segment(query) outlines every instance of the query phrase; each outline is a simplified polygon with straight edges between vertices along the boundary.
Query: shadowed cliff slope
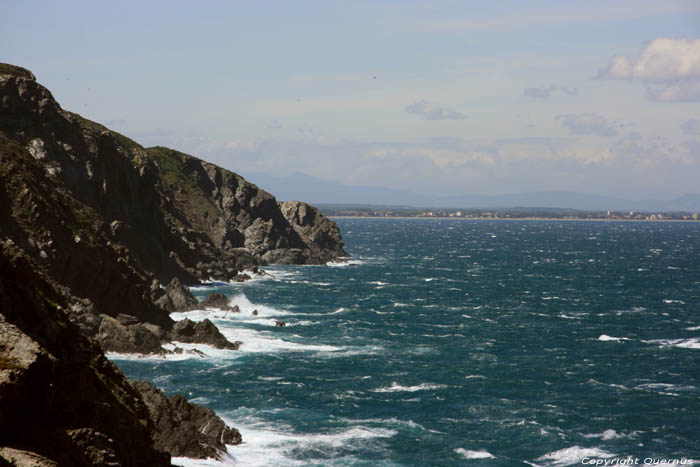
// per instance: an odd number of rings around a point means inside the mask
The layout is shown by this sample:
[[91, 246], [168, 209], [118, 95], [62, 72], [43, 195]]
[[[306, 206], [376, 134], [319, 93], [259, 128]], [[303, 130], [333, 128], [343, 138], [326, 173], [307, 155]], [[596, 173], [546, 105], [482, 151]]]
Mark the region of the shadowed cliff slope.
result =
[[[61, 183], [71, 197], [89, 207], [99, 216], [102, 230], [111, 240], [129, 249], [129, 255], [163, 284], [175, 276], [188, 283], [203, 279], [229, 280], [245, 267], [272, 262], [320, 264], [345, 254], [342, 240], [336, 226], [317, 212], [315, 218], [327, 224], [324, 237], [304, 236], [304, 229], [297, 229], [296, 218], [287, 218], [273, 196], [231, 172], [186, 154], [163, 147], [145, 148], [131, 140], [98, 124], [62, 109], [48, 90], [36, 82], [33, 74], [21, 68], [4, 65], [0, 69], [0, 131], [10, 140], [26, 150], [41, 164], [47, 176]], [[307, 204], [306, 210], [316, 210]]]

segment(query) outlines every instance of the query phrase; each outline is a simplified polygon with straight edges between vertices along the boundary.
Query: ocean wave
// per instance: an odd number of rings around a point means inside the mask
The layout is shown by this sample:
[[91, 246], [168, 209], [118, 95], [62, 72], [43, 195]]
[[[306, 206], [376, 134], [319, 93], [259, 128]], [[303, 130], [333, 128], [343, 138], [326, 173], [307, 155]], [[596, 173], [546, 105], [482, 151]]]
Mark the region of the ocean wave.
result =
[[[361, 461], [350, 453], [375, 439], [389, 438], [398, 434], [396, 430], [358, 425], [325, 433], [297, 433], [287, 427], [276, 424], [273, 429], [268, 423], [255, 417], [246, 417], [242, 420], [229, 420], [228, 417], [223, 417], [226, 423], [237, 428], [241, 432], [243, 444], [235, 446], [227, 446], [228, 453], [224, 460], [216, 464], [207, 464], [189, 463], [184, 465], [191, 466], [200, 465], [215, 466], [234, 465], [257, 466], [282, 465], [306, 465], [327, 462], [331, 457], [334, 461]], [[179, 461], [183, 458], [172, 459]]]
[[588, 458], [610, 458], [616, 455], [598, 448], [585, 448], [578, 446], [573, 446], [548, 453], [536, 459], [538, 461], [544, 461], [550, 466], [564, 466], [580, 464], [583, 459]]
[[392, 382], [391, 386], [378, 388], [371, 391], [374, 392], [414, 392], [418, 391], [427, 390], [439, 389], [447, 387], [446, 385], [433, 383], [423, 383], [418, 385], [412, 386], [405, 386], [401, 385], [396, 382]]
[[582, 435], [586, 438], [599, 438], [604, 441], [608, 441], [611, 440], [624, 438], [629, 437], [633, 437], [637, 432], [633, 432], [629, 435], [622, 434], [613, 429], [607, 429], [600, 433], [588, 434]]
[[355, 266], [364, 264], [364, 261], [360, 259], [349, 259], [351, 260], [337, 261], [331, 261], [326, 263], [326, 266], [333, 267], [340, 267]]
[[700, 337], [695, 338], [681, 339], [666, 339], [646, 340], [641, 341], [649, 344], [654, 344], [659, 345], [663, 347], [674, 347], [692, 349], [700, 349]]
[[[256, 316], [256, 319], [270, 318], [292, 314], [292, 312], [265, 305], [255, 304], [250, 301], [244, 293], [238, 293], [229, 299], [228, 306], [239, 306], [240, 312], [225, 311], [213, 308], [206, 308], [183, 312], [170, 313], [171, 318], [177, 321], [187, 318], [193, 321], [202, 321], [205, 319], [215, 319], [236, 321], [242, 319], [254, 319], [250, 316]], [[257, 315], [253, 315], [253, 311], [257, 311]]]
[[485, 450], [477, 450], [479, 451], [464, 449], [466, 448], [457, 448], [453, 451], [461, 456], [466, 459], [492, 459], [496, 457], [494, 455]]
[[630, 340], [629, 338], [623, 337], [615, 337], [603, 334], [597, 338], [597, 340], [602, 341], [621, 341]]

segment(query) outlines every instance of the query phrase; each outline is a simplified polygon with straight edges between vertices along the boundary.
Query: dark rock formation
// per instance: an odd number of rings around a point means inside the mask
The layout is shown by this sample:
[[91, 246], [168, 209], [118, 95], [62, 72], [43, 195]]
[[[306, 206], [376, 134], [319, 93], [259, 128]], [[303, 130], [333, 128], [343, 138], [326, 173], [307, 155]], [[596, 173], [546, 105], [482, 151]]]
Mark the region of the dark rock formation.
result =
[[203, 343], [218, 348], [225, 349], [238, 350], [241, 343], [237, 342], [233, 343], [227, 340], [210, 320], [206, 319], [201, 322], [195, 322], [186, 318], [175, 323], [170, 333], [171, 340], [187, 343]]
[[163, 353], [161, 343], [166, 336], [162, 328], [152, 324], [132, 322], [125, 323], [121, 320], [110, 317], [106, 315], [100, 315], [101, 321], [97, 335], [95, 337], [105, 351], [109, 351], [123, 353], [138, 353], [142, 354]]
[[[241, 270], [270, 262], [321, 263], [345, 254], [337, 226], [313, 208], [300, 202], [278, 203], [274, 197], [231, 172], [188, 155], [164, 147], [145, 148], [120, 134], [62, 109], [47, 89], [37, 83], [33, 74], [21, 68], [0, 63], [0, 196], [0, 237], [11, 238], [35, 259], [44, 272], [71, 291], [71, 317], [87, 335], [97, 335], [103, 321], [93, 315], [102, 314], [113, 317], [126, 312], [140, 322], [158, 325], [167, 333], [173, 324], [167, 312], [187, 309], [197, 303], [184, 287], [171, 283], [164, 292], [158, 285], [177, 277], [184, 285], [211, 278], [224, 281], [249, 279]], [[142, 329], [124, 323], [119, 334], [135, 332], [128, 340], [137, 342], [147, 338]], [[103, 329], [101, 342], [117, 331], [109, 320]], [[122, 347], [120, 342], [109, 348]]]
[[[214, 293], [209, 294], [201, 304], [201, 306], [214, 308], [218, 308], [224, 310], [232, 310], [239, 307], [230, 307], [228, 303], [229, 303], [229, 299], [224, 295], [216, 292], [212, 292]], [[240, 311], [240, 309], [236, 309], [238, 310], [233, 311]]]
[[84, 337], [65, 313], [69, 305], [62, 292], [52, 281], [37, 272], [38, 266], [30, 261], [12, 241], [5, 241], [1, 244], [0, 261], [0, 400], [0, 457], [22, 465], [51, 465], [90, 466], [99, 465], [122, 466], [164, 466], [170, 464], [169, 455], [154, 449], [152, 442], [153, 427], [148, 411], [141, 398], [116, 367], [105, 358], [98, 346]]
[[187, 311], [196, 308], [198, 301], [184, 285], [180, 281], [176, 276], [170, 282], [166, 288], [164, 294], [156, 300], [156, 304], [169, 312], [178, 312]]
[[277, 320], [275, 322], [275, 326], [278, 327], [284, 327], [286, 326], [286, 322]]
[[180, 394], [169, 397], [149, 383], [144, 381], [136, 381], [132, 384], [140, 393], [147, 407], [155, 426], [154, 443], [156, 448], [168, 452], [175, 457], [206, 458], [220, 458], [221, 453], [226, 450], [225, 445], [233, 445], [240, 444], [242, 440], [239, 432], [235, 429], [229, 427], [210, 409], [195, 405], [190, 403]]

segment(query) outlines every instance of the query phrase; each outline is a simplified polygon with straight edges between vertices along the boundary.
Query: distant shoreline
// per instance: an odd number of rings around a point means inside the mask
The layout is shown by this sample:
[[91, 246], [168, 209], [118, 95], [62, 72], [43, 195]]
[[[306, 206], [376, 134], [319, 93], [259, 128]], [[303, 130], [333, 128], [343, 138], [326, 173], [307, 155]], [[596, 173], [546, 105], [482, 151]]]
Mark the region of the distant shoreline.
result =
[[502, 217], [486, 218], [463, 217], [415, 216], [354, 216], [332, 215], [327, 215], [328, 218], [335, 219], [374, 219], [389, 220], [393, 219], [408, 220], [444, 220], [467, 221], [564, 221], [584, 221], [607, 222], [639, 222], [652, 223], [665, 222], [688, 223], [695, 223], [700, 222], [700, 220], [688, 219], [618, 219], [596, 218], [571, 218], [549, 217], [512, 217], [506, 218]]

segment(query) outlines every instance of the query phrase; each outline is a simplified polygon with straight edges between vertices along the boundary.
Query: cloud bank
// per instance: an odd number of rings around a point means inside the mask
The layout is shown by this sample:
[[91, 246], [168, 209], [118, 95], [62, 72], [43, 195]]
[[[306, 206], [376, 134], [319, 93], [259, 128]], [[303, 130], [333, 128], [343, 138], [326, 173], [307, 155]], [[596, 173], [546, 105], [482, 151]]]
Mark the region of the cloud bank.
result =
[[700, 121], [695, 119], [691, 119], [685, 121], [681, 123], [681, 129], [684, 134], [689, 135], [700, 136]]
[[530, 97], [539, 99], [543, 99], [550, 98], [554, 93], [559, 92], [566, 95], [573, 96], [578, 95], [578, 88], [570, 88], [552, 85], [548, 87], [542, 87], [538, 88], [534, 87], [530, 87], [523, 90], [523, 95]]
[[651, 100], [665, 102], [687, 102], [700, 101], [700, 39], [691, 40], [687, 39], [657, 38], [648, 43], [637, 59], [622, 55], [613, 56], [606, 68], [599, 71], [598, 78], [634, 81], [642, 82], [646, 86], [647, 97]]
[[561, 121], [562, 125], [569, 129], [571, 133], [579, 135], [615, 136], [617, 134], [616, 125], [600, 115], [593, 113], [585, 113], [581, 114], [565, 114], [559, 115], [555, 118]]
[[443, 107], [438, 104], [423, 100], [412, 104], [406, 107], [406, 112], [417, 115], [428, 120], [461, 120], [466, 118], [465, 115], [455, 110]]

